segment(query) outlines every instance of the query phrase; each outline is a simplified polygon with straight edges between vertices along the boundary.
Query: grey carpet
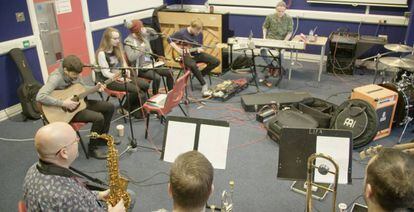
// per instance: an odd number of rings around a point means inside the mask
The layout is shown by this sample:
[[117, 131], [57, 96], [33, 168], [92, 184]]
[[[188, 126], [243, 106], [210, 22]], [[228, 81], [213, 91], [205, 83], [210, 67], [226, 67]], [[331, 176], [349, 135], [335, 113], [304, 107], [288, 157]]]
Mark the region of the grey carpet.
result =
[[[192, 117], [226, 120], [230, 122], [230, 139], [226, 170], [216, 170], [214, 178], [215, 190], [209, 201], [210, 204], [220, 205], [220, 196], [223, 189], [228, 189], [229, 180], [235, 180], [234, 202], [236, 211], [305, 211], [305, 196], [290, 191], [291, 181], [280, 180], [276, 178], [278, 154], [278, 145], [266, 137], [266, 133], [254, 117], [254, 113], [245, 113], [240, 104], [240, 95], [237, 95], [224, 104], [217, 101], [208, 101], [205, 106], [194, 104], [184, 107]], [[128, 187], [138, 194], [134, 211], [150, 211], [162, 208], [171, 209], [172, 203], [167, 193], [168, 172], [170, 164], [160, 160], [160, 154], [155, 151], [139, 148], [134, 152], [130, 152], [121, 157], [120, 168], [123, 174], [129, 177], [132, 181]], [[358, 74], [351, 76], [335, 76], [324, 72], [321, 83], [315, 83], [316, 74], [317, 64], [303, 62], [304, 70], [293, 71], [291, 81], [284, 80], [279, 88], [274, 88], [259, 87], [262, 91], [268, 93], [288, 91], [306, 91], [317, 97], [339, 104], [348, 97], [352, 88], [371, 83], [373, 77], [373, 73]], [[16, 210], [18, 200], [22, 199], [22, 184], [26, 171], [37, 159], [32, 140], [27, 142], [18, 141], [8, 142], [0, 141], [0, 186], [2, 190], [0, 197], [0, 211], [12, 211]], [[337, 203], [343, 202], [348, 204], [362, 193], [365, 162], [358, 161], [358, 152], [354, 150], [352, 163], [353, 167], [352, 173], [353, 181], [351, 185], [339, 185]], [[0, 137], [9, 138], [32, 138], [35, 132], [42, 124], [40, 120], [23, 122], [22, 117], [18, 115], [0, 123]], [[133, 120], [133, 128], [139, 145], [161, 148], [164, 126], [153, 116], [150, 123], [150, 139], [144, 140], [144, 122]], [[106, 180], [106, 161], [91, 159], [86, 159], [80, 147], [79, 156], [73, 166], [95, 177]], [[371, 143], [371, 145], [382, 144], [389, 146], [395, 144], [402, 129], [397, 127], [389, 137]], [[315, 208], [320, 211], [330, 211], [332, 194], [329, 194], [324, 201], [314, 201]], [[126, 137], [120, 138], [114, 137], [122, 140], [122, 144], [118, 147], [119, 151], [124, 150], [128, 143]], [[227, 73], [223, 78], [229, 79], [247, 76], [231, 73]], [[111, 125], [111, 132], [115, 135], [115, 126], [123, 122], [122, 118]], [[256, 92], [255, 86], [251, 86], [241, 94]], [[198, 96], [199, 84], [194, 80], [195, 90], [192, 94]], [[413, 133], [406, 133], [404, 140], [413, 139]], [[170, 114], [181, 116], [181, 111], [177, 108]], [[83, 129], [82, 133], [84, 140], [88, 131]], [[214, 85], [222, 79], [213, 78]], [[357, 202], [363, 203], [363, 199], [359, 198]], [[129, 127], [125, 131], [129, 136]]]

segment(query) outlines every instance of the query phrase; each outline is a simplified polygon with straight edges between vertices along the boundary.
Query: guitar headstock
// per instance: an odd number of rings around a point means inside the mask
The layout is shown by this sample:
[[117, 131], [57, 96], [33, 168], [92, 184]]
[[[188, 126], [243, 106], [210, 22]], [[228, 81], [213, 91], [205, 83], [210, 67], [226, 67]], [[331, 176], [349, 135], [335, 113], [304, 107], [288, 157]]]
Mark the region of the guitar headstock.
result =
[[217, 48], [228, 48], [228, 44], [224, 43], [219, 43], [214, 46]]
[[372, 157], [376, 155], [383, 147], [382, 145], [376, 145], [378, 146], [370, 147], [369, 148], [364, 150], [361, 153], [360, 151], [360, 156], [361, 160], [362, 160], [368, 157]]

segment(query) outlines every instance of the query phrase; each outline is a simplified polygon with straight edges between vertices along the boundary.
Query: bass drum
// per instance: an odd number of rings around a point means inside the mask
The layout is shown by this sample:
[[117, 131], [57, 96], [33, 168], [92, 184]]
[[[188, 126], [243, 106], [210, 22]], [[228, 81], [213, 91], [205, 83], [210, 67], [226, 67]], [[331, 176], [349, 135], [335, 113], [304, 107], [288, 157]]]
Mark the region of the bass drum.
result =
[[398, 100], [395, 113], [393, 122], [395, 127], [396, 126], [400, 126], [405, 124], [409, 117], [414, 118], [414, 89], [413, 85], [400, 86], [393, 83], [384, 83], [379, 85], [385, 88], [389, 89], [398, 93]]

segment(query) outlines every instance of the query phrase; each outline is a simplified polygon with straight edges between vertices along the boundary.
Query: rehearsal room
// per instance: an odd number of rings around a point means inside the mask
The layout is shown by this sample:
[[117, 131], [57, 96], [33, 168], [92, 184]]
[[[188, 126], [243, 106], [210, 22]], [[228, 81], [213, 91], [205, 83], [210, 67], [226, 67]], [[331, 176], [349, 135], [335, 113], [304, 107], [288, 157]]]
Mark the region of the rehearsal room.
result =
[[409, 0], [100, 0], [0, 0], [0, 7], [0, 72], [0, 188], [0, 211], [15, 211], [204, 212], [320, 212], [377, 212], [414, 211], [414, 2]]

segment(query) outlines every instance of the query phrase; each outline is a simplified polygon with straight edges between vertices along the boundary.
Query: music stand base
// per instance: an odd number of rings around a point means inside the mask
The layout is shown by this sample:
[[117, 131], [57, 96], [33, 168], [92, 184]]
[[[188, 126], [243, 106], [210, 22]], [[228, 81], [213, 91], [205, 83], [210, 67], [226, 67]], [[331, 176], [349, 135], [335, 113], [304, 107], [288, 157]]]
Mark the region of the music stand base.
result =
[[[305, 195], [306, 195], [307, 191], [307, 190], [305, 186], [305, 181], [294, 181], [290, 187], [292, 191]], [[312, 191], [312, 198], [322, 201], [326, 196], [328, 192], [327, 190], [319, 189], [315, 190], [317, 191]], [[322, 186], [331, 188], [332, 184], [326, 183], [317, 183]]]

